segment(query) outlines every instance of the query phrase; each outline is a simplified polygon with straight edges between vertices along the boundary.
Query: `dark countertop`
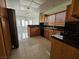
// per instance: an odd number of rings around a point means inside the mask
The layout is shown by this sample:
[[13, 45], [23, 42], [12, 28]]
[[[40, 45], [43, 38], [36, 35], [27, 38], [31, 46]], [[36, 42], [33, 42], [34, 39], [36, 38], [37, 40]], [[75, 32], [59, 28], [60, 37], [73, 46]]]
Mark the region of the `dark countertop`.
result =
[[42, 26], [38, 25], [28, 25], [28, 27], [40, 27], [40, 29], [43, 28], [43, 29], [46, 28], [52, 30], [64, 30], [64, 27], [62, 26], [50, 26], [46, 25]]
[[44, 27], [44, 28], [52, 30], [63, 30], [63, 29], [52, 27]]
[[62, 35], [56, 34], [57, 35], [52, 35], [51, 37], [56, 39], [57, 40], [58, 40], [66, 44], [79, 49], [79, 41], [77, 39], [77, 41], [72, 38], [72, 39], [67, 38], [67, 37]]
[[28, 25], [28, 27], [39, 27], [39, 25]]
[[64, 27], [62, 26], [47, 26], [43, 27], [51, 30], [64, 30]]

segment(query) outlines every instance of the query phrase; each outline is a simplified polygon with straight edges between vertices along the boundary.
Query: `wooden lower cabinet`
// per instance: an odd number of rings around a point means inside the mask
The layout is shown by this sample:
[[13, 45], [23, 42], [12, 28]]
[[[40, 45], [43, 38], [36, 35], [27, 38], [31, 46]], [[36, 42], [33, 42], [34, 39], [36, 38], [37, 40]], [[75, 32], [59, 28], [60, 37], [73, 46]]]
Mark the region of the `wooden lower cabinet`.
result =
[[62, 59], [79, 59], [79, 50], [73, 47], [69, 46], [65, 44], [63, 44], [62, 55], [63, 53]]
[[49, 40], [52, 40], [51, 34], [52, 36], [54, 34], [54, 31], [51, 29], [49, 29]]
[[29, 32], [30, 37], [36, 36], [40, 35], [40, 31], [39, 27], [29, 27], [30, 32], [29, 30], [30, 34]]
[[54, 34], [54, 30], [53, 29], [45, 28], [44, 31], [44, 37], [47, 39], [52, 40], [51, 34], [52, 36]]
[[53, 39], [52, 43], [51, 47], [52, 45], [51, 52], [50, 56], [51, 54], [50, 59], [62, 59], [62, 54], [61, 56], [62, 52], [61, 54], [62, 50], [62, 46], [61, 43], [56, 41]]
[[50, 56], [51, 54], [50, 59], [79, 59], [79, 49], [78, 49], [66, 44], [55, 39], [53, 39], [52, 43], [51, 47], [52, 45], [51, 51], [51, 53]]
[[49, 39], [49, 29], [48, 28], [44, 28], [44, 37], [47, 39]]

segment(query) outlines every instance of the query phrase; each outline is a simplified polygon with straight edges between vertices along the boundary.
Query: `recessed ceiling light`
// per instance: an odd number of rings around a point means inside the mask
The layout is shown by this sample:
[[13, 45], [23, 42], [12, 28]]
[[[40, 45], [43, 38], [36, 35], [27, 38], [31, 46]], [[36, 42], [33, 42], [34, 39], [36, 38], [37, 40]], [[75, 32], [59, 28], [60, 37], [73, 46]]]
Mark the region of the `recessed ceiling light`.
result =
[[27, 9], [30, 9], [30, 7], [27, 7]]

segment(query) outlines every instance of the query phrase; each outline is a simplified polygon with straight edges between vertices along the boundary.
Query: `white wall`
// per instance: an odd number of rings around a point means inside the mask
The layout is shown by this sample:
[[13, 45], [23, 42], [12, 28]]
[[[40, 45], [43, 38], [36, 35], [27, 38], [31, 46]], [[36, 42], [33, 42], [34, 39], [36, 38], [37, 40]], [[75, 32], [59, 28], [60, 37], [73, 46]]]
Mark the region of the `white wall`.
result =
[[20, 1], [21, 0], [6, 0], [7, 4], [6, 2], [7, 6], [7, 8], [10, 8], [15, 9], [16, 15], [16, 20], [17, 20], [21, 19], [19, 20], [23, 19], [28, 20], [32, 20], [33, 21], [33, 25], [39, 25], [39, 9], [33, 8], [32, 8], [25, 10], [21, 10]]
[[26, 20], [28, 20], [26, 21], [32, 20], [34, 26], [35, 25], [39, 25], [39, 11], [32, 11], [32, 13], [30, 13], [25, 16], [18, 15], [16, 16], [16, 20], [23, 20], [21, 19]]
[[28, 20], [26, 21], [31, 20], [33, 21], [33, 25], [39, 25], [39, 10], [33, 9], [32, 8], [29, 12], [24, 15], [25, 20]]

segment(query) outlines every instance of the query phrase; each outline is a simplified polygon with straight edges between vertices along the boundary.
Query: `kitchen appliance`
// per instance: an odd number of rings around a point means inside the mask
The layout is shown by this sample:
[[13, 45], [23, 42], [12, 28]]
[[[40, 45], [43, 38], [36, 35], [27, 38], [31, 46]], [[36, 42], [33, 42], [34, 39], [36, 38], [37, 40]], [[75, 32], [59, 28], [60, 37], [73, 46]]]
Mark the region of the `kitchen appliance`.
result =
[[7, 9], [8, 15], [8, 19], [10, 31], [11, 39], [13, 49], [14, 48], [18, 48], [19, 46], [18, 38], [17, 31], [16, 23], [15, 10], [13, 9]]
[[40, 35], [43, 36], [44, 36], [44, 23], [40, 23]]
[[70, 22], [66, 22], [65, 25], [64, 32], [64, 36], [65, 38], [70, 40], [76, 43], [79, 43], [79, 21], [74, 21]]

